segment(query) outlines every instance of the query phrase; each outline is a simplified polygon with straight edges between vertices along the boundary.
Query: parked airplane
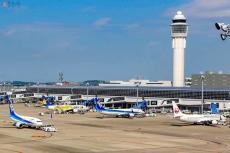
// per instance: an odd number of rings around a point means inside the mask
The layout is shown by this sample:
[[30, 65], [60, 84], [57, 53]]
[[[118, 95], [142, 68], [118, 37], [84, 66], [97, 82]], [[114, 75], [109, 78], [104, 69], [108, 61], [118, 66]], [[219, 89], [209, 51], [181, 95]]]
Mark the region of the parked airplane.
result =
[[94, 99], [95, 107], [96, 111], [104, 115], [107, 115], [119, 117], [123, 117], [132, 118], [138, 115], [141, 115], [145, 113], [143, 110], [139, 109], [110, 109], [104, 108], [104, 107], [100, 105], [99, 100], [98, 98], [94, 98], [93, 101]]
[[42, 98], [40, 98], [40, 106], [44, 107], [48, 107], [54, 105], [54, 97], [48, 97], [42, 96]]
[[67, 105], [69, 104], [62, 105], [58, 105], [54, 104], [54, 98], [52, 97], [47, 97], [49, 98], [45, 99], [44, 98], [43, 96], [43, 102], [44, 100], [46, 101], [42, 103], [44, 104], [41, 106], [43, 106], [48, 109], [50, 110], [57, 111], [60, 113], [64, 113], [69, 112], [79, 113], [86, 112], [88, 109], [89, 108], [83, 105]]
[[9, 105], [9, 115], [10, 119], [14, 121], [14, 125], [18, 128], [29, 127], [35, 127], [37, 128], [43, 126], [43, 124], [41, 120], [37, 118], [26, 116], [22, 116], [17, 114], [14, 110], [12, 102], [9, 97], [10, 96], [6, 96], [5, 98]]
[[221, 121], [225, 118], [224, 117], [218, 114], [185, 114], [180, 111], [182, 110], [180, 110], [175, 102], [172, 102], [174, 115], [174, 118], [178, 118], [181, 121], [189, 123], [198, 124], [212, 125], [219, 124], [217, 123]]

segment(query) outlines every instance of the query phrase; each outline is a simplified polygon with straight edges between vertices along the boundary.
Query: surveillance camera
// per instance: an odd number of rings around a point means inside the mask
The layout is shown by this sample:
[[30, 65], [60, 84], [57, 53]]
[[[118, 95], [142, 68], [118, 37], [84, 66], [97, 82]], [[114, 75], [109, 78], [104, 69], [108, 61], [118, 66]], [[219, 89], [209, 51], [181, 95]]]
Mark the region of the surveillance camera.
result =
[[220, 29], [224, 32], [220, 34], [222, 40], [225, 40], [229, 35], [230, 37], [230, 25], [229, 24], [219, 23], [215, 23], [215, 28], [216, 26], [217, 30], [221, 30]]
[[223, 23], [215, 23], [215, 25], [218, 31], [219, 29], [220, 31], [221, 25], [225, 24]]
[[224, 40], [226, 39], [227, 35], [225, 34], [220, 34], [221, 39]]
[[224, 32], [228, 32], [230, 29], [230, 25], [227, 25], [223, 23], [215, 23], [215, 25], [217, 29], [217, 30], [221, 30], [220, 29], [224, 31]]

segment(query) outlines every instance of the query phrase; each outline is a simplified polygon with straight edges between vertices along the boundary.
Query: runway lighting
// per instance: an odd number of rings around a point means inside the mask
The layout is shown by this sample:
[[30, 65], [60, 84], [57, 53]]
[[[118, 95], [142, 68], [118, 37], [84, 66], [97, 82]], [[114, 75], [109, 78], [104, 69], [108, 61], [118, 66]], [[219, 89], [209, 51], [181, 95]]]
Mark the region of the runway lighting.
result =
[[136, 92], [137, 96], [136, 94], [137, 99], [137, 103], [139, 99], [139, 87], [141, 83], [142, 82], [137, 82], [136, 86], [137, 88], [136, 87], [137, 90], [137, 94]]

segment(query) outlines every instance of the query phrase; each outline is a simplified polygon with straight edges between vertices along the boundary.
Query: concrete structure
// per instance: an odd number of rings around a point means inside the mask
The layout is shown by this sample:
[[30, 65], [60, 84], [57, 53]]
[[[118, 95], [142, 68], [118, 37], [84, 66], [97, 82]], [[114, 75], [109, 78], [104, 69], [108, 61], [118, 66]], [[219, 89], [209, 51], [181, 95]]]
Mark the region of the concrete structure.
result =
[[184, 82], [184, 50], [186, 47], [186, 40], [188, 27], [185, 16], [183, 15], [181, 11], [177, 11], [177, 14], [173, 17], [171, 27], [172, 44], [173, 52], [173, 86], [176, 87], [182, 87], [185, 85]]
[[[204, 87], [221, 88], [229, 88], [230, 86], [230, 74], [223, 74], [222, 72], [216, 73], [218, 72], [207, 72], [204, 74], [202, 74], [204, 77]], [[192, 76], [192, 87], [201, 87], [201, 74], [194, 74]]]
[[[172, 103], [173, 101], [178, 104], [181, 108], [183, 110], [188, 110], [191, 112], [201, 112], [201, 101], [200, 99], [180, 98], [174, 98], [146, 97], [144, 98], [147, 102], [148, 111], [149, 110], [160, 112], [172, 112]], [[119, 96], [100, 95], [96, 96], [100, 99], [101, 104], [105, 105], [106, 107], [115, 108], [128, 108], [133, 107], [136, 103], [136, 97], [130, 96]], [[84, 100], [95, 98], [95, 95], [81, 95], [61, 94], [49, 94], [49, 96], [51, 96], [55, 97], [55, 101], [67, 103], [72, 102], [79, 104]], [[230, 100], [221, 100], [205, 99], [204, 109], [205, 113], [206, 111], [210, 111], [210, 104], [214, 102], [219, 104], [218, 105], [218, 109], [221, 111], [230, 111]], [[34, 97], [41, 98], [44, 94], [45, 93], [34, 93]], [[141, 97], [138, 102], [142, 101]]]
[[190, 77], [186, 77], [185, 80], [185, 87], [191, 87], [192, 83], [192, 78]]
[[[99, 98], [101, 103], [107, 107], [118, 108], [129, 108], [134, 106], [137, 101], [137, 87], [121, 86], [87, 86], [66, 87], [60, 86], [32, 86], [28, 87], [26, 92], [17, 93], [13, 93], [11, 96], [12, 99], [23, 99], [40, 98], [44, 95], [54, 96], [56, 101], [64, 103], [68, 103], [68, 102], [80, 104], [83, 100], [87, 100], [93, 98], [97, 96]], [[202, 95], [201, 88], [187, 87], [139, 87], [138, 102], [142, 101], [143, 98], [148, 102], [147, 106], [149, 111], [153, 110], [159, 112], [170, 112], [172, 109], [172, 101], [174, 101], [180, 106], [182, 110], [188, 110], [191, 112], [201, 112], [201, 99]], [[218, 107], [220, 111], [230, 111], [230, 88], [204, 88], [204, 111], [209, 111], [211, 102], [218, 103]], [[4, 95], [6, 93], [1, 93]], [[36, 89], [39, 88], [39, 90]]]
[[171, 81], [156, 81], [144, 80], [140, 80], [132, 79], [128, 81], [123, 81], [119, 80], [115, 81], [110, 81], [109, 83], [105, 84], [99, 84], [99, 86], [143, 86], [158, 87], [171, 87], [172, 85]]
[[[119, 86], [111, 86], [107, 87], [97, 86], [88, 86], [90, 87], [82, 86], [71, 87], [53, 86], [42, 86], [44, 87], [38, 86], [27, 87], [27, 93], [37, 93], [39, 87], [39, 93], [45, 93], [46, 95], [55, 94], [74, 94], [87, 95], [87, 87], [88, 89], [88, 95], [107, 96], [127, 96], [136, 97], [137, 93], [137, 87], [131, 87], [123, 86], [125, 87]], [[202, 92], [201, 87], [197, 88], [191, 87], [179, 87], [181, 88], [175, 87], [139, 87], [138, 92], [139, 90], [139, 96], [141, 100], [141, 97], [147, 98], [148, 97], [170, 98], [180, 98], [197, 99], [201, 99]], [[204, 88], [204, 99], [207, 100], [207, 99], [215, 101], [216, 100], [230, 100], [230, 88]]]

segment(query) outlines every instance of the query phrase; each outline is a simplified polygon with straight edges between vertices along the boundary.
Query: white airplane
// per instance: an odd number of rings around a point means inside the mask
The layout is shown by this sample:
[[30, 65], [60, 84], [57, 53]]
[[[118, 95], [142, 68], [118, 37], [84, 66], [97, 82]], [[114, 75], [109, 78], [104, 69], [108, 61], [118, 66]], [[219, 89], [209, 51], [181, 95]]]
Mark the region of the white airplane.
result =
[[14, 121], [14, 125], [18, 128], [29, 127], [35, 127], [37, 128], [43, 126], [43, 122], [40, 119], [32, 117], [26, 116], [22, 116], [17, 114], [14, 110], [12, 102], [9, 98], [9, 96], [6, 96], [6, 101], [8, 102], [9, 106], [9, 115], [10, 119]]
[[174, 115], [174, 118], [176, 118], [183, 122], [191, 123], [196, 124], [214, 125], [218, 124], [218, 122], [223, 120], [224, 118], [224, 117], [218, 114], [207, 114], [209, 115], [205, 114], [206, 115], [202, 114], [185, 114], [180, 111], [182, 110], [180, 110], [175, 102], [172, 102]]
[[104, 115], [107, 115], [119, 117], [123, 117], [132, 118], [138, 115], [141, 115], [145, 113], [143, 110], [139, 109], [110, 109], [104, 108], [104, 107], [100, 105], [99, 100], [98, 98], [94, 98], [95, 106], [96, 111]]
[[85, 112], [89, 110], [89, 108], [83, 105], [66, 105], [68, 104], [62, 105], [57, 105], [54, 103], [54, 99], [51, 98], [53, 97], [48, 97], [47, 100], [45, 96], [44, 95], [41, 99], [40, 105], [41, 103], [42, 107], [48, 108], [47, 109], [55, 111], [53, 110], [56, 110], [62, 112], [68, 112], [81, 113]]
[[46, 107], [47, 109], [55, 111], [56, 109], [56, 111], [65, 112], [81, 113], [86, 112], [90, 109], [89, 108], [83, 105], [47, 105]]

